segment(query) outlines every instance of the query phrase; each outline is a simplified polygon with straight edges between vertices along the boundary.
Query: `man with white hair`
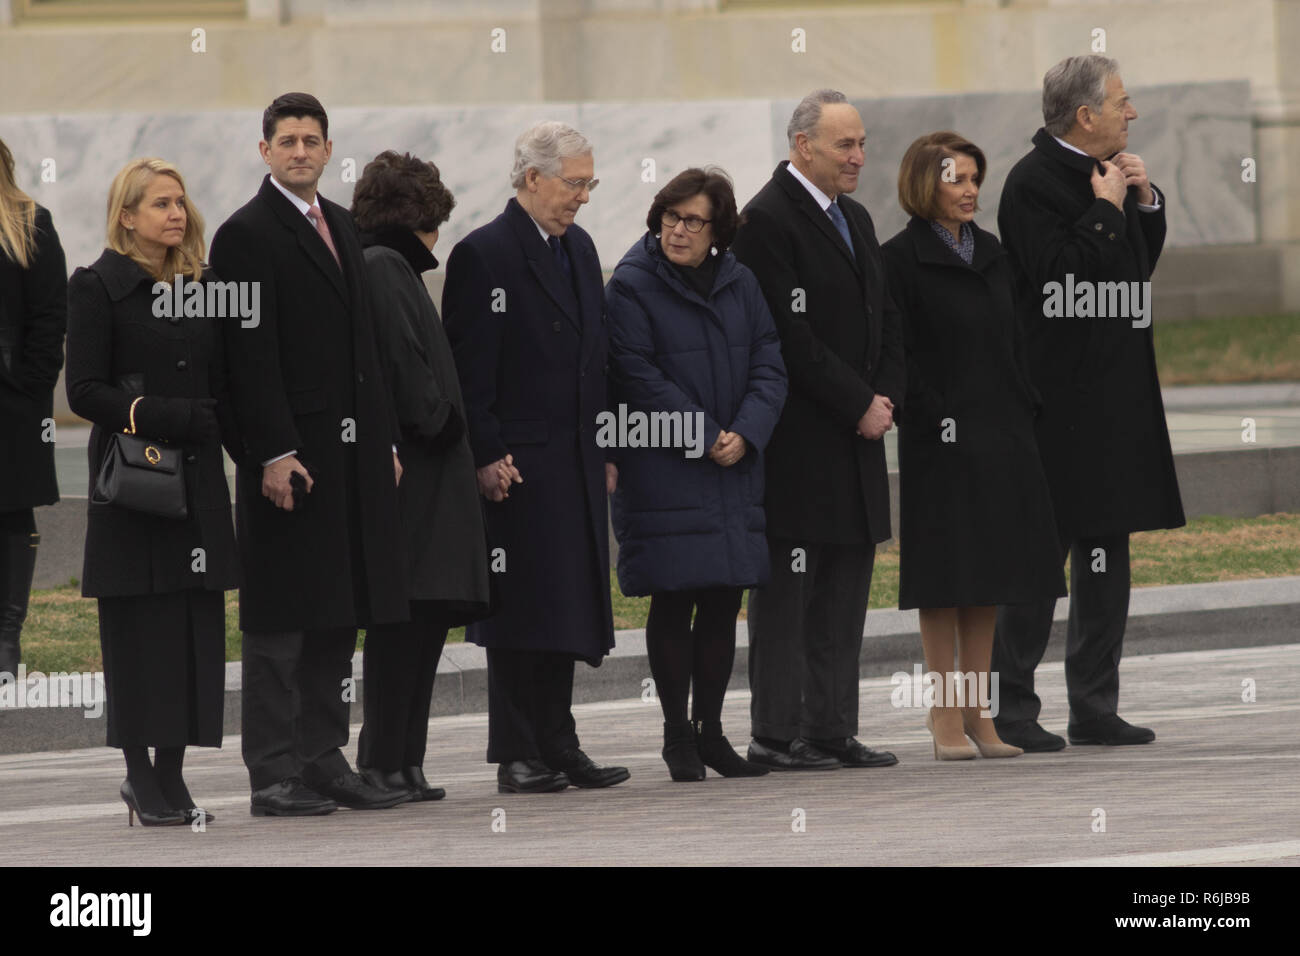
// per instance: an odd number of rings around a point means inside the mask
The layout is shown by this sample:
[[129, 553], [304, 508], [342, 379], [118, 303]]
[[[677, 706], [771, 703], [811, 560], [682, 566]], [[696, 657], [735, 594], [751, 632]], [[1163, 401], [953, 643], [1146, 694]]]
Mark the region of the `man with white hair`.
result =
[[[998, 219], [1001, 241], [1011, 259], [1018, 312], [1032, 379], [1042, 397], [1036, 438], [1053, 500], [1062, 559], [1072, 558], [1065, 669], [1069, 706], [1068, 736], [1072, 744], [1142, 744], [1154, 740], [1154, 731], [1129, 724], [1117, 715], [1120, 662], [1130, 589], [1129, 533], [1185, 525], [1157, 374], [1150, 316], [1150, 278], [1167, 233], [1164, 197], [1151, 184], [1142, 158], [1127, 150], [1128, 124], [1138, 116], [1112, 59], [1088, 54], [1065, 59], [1045, 74], [1042, 100], [1045, 126], [1032, 137], [1033, 149], [1011, 169], [1001, 195]], [[1060, 750], [1066, 742], [1038, 724], [1041, 703], [1034, 690], [1034, 672], [1050, 636], [1055, 598], [999, 610], [992, 667], [999, 674], [1000, 708], [995, 720], [1000, 738], [1027, 751]], [[1061, 309], [1060, 291], [1072, 300]]]
[[444, 321], [462, 384], [469, 435], [485, 505], [494, 591], [494, 617], [469, 626], [467, 638], [487, 649], [489, 701], [488, 763], [497, 763], [499, 792], [552, 792], [573, 785], [588, 788], [608, 787], [629, 778], [626, 768], [597, 766], [580, 749], [571, 707], [575, 660], [597, 666], [614, 644], [610, 598], [606, 496], [613, 491], [618, 472], [596, 443], [596, 418], [606, 405], [606, 338], [602, 274], [594, 243], [573, 220], [597, 185], [591, 144], [577, 131], [560, 122], [542, 122], [526, 131], [516, 142], [512, 184], [517, 191], [501, 215], [456, 244], [449, 258], [443, 301]]

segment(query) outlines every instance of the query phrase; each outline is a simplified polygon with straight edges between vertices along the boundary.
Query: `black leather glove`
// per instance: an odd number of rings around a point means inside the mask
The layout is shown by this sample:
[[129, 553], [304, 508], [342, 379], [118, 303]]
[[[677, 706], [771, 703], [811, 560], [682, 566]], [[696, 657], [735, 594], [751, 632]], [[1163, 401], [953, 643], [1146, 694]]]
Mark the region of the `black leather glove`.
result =
[[192, 399], [184, 398], [145, 396], [136, 404], [134, 417], [137, 433], [148, 438], [170, 441], [180, 441], [185, 439], [190, 427]]
[[455, 446], [465, 434], [465, 421], [453, 405], [448, 411], [448, 415], [441, 431], [433, 437], [430, 443], [435, 450], [442, 451]]
[[215, 412], [216, 400], [211, 398], [192, 400], [190, 423], [185, 438], [189, 441], [204, 444], [214, 443], [220, 441], [221, 436], [219, 424]]

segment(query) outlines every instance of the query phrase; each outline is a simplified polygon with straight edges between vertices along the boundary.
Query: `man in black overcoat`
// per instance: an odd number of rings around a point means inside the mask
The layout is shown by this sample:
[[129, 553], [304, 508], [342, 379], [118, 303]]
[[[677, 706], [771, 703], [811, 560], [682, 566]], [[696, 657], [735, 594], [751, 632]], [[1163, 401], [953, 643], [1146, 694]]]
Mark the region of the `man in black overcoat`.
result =
[[[1157, 374], [1151, 323], [1150, 279], [1166, 234], [1165, 198], [1150, 183], [1142, 158], [1126, 151], [1128, 123], [1138, 115], [1123, 87], [1115, 61], [1092, 54], [1067, 58], [1045, 74], [1043, 96], [1044, 127], [1033, 136], [1033, 149], [1012, 168], [1001, 195], [998, 219], [1002, 242], [1010, 257], [1031, 375], [1044, 400], [1035, 430], [1053, 500], [1063, 561], [1071, 556], [1071, 585], [1065, 668], [1070, 711], [1068, 735], [1073, 744], [1141, 744], [1155, 739], [1152, 730], [1132, 726], [1117, 715], [1120, 662], [1130, 588], [1129, 533], [1185, 525]], [[1038, 725], [1041, 703], [1034, 690], [1034, 672], [1049, 639], [1055, 599], [999, 610], [992, 667], [999, 675], [998, 731], [1003, 740], [1029, 751], [1059, 750], [1066, 741]]]
[[855, 190], [864, 161], [865, 132], [860, 116], [840, 92], [820, 89], [798, 105], [787, 129], [791, 156], [744, 209], [745, 220], [732, 247], [738, 259], [756, 274], [776, 323], [790, 380], [789, 396], [767, 451], [765, 508], [773, 577], [768, 587], [751, 590], [748, 609], [752, 732], [749, 760], [782, 771], [887, 766], [898, 762], [892, 753], [874, 751], [854, 738], [858, 730], [858, 665], [876, 544], [890, 538], [888, 479], [882, 437], [891, 428], [894, 404], [903, 400], [904, 380], [900, 317], [888, 295], [879, 247], [867, 209], [846, 195]]
[[625, 767], [599, 767], [580, 750], [571, 704], [575, 660], [597, 666], [614, 644], [610, 601], [606, 496], [613, 491], [618, 472], [596, 440], [598, 414], [606, 408], [607, 337], [601, 269], [593, 241], [573, 220], [596, 184], [591, 144], [580, 133], [560, 122], [543, 122], [526, 131], [516, 142], [512, 184], [517, 190], [501, 215], [456, 244], [449, 258], [443, 300], [444, 321], [461, 381], [470, 440], [487, 519], [495, 615], [468, 628], [468, 639], [486, 648], [489, 690], [489, 763], [497, 763], [500, 792], [552, 792], [569, 786], [604, 788], [629, 778]]
[[237, 530], [244, 573], [240, 602], [243, 655], [242, 738], [255, 815], [306, 815], [331, 812], [338, 805], [370, 810], [399, 803], [403, 795], [374, 789], [351, 769], [340, 749], [347, 741], [352, 668], [358, 626], [405, 619], [408, 612], [398, 540], [396, 485], [401, 473], [394, 446], [399, 432], [379, 366], [371, 325], [360, 241], [346, 209], [319, 196], [315, 189], [331, 152], [325, 111], [309, 93], [279, 96], [264, 113], [261, 153], [271, 170], [256, 196], [221, 225], [212, 242], [211, 261], [222, 280], [258, 283], [260, 311], [253, 319], [233, 320], [227, 334], [232, 405], [248, 451], [237, 473]]

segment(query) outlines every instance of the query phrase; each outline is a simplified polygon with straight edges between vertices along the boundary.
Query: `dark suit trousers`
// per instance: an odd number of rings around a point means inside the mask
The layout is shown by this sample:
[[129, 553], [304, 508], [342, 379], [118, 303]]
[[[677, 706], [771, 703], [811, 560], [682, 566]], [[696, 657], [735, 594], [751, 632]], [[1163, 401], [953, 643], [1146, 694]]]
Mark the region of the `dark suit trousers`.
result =
[[270, 633], [243, 633], [242, 750], [253, 790], [260, 789], [297, 774], [308, 786], [319, 785], [351, 770], [341, 751], [349, 737], [349, 698], [344, 682], [352, 676], [351, 661], [356, 645], [356, 628], [340, 628], [323, 630]]
[[489, 740], [487, 759], [488, 763], [504, 763], [518, 760], [539, 759], [546, 762], [563, 752], [580, 746], [571, 709], [575, 658], [567, 654], [503, 648], [487, 648], [489, 707]]
[[[1062, 563], [1068, 553], [1071, 557], [1070, 603], [1067, 631], [1065, 670], [1071, 724], [1117, 713], [1120, 663], [1130, 592], [1129, 536], [1082, 537], [1061, 542]], [[1038, 720], [1042, 704], [1034, 689], [1034, 672], [1048, 645], [1056, 598], [1026, 604], [999, 607], [991, 669], [998, 674], [999, 712], [995, 722], [1002, 726], [1025, 720]], [[1091, 571], [1097, 547], [1105, 551], [1105, 573]]]
[[[873, 544], [845, 545], [768, 539], [773, 578], [768, 586], [750, 591], [748, 610], [752, 735], [786, 742], [796, 738], [829, 739], [853, 736], [858, 733], [859, 661], [875, 553]], [[806, 552], [806, 570], [792, 571], [792, 550], [798, 546]]]
[[430, 705], [437, 669], [449, 628], [438, 601], [411, 601], [411, 621], [398, 624], [374, 625], [368, 629], [363, 654], [363, 701], [364, 723], [359, 736], [357, 765], [389, 772], [423, 765], [426, 750]]

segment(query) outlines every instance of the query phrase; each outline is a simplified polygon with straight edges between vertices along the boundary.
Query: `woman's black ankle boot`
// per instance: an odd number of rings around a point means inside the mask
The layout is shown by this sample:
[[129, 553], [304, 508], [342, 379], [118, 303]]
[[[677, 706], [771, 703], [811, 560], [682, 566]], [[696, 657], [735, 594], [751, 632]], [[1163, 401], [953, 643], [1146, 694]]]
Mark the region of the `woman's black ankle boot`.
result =
[[694, 728], [689, 721], [678, 724], [664, 722], [664, 746], [662, 755], [669, 768], [671, 777], [675, 781], [697, 781], [704, 780], [706, 775], [705, 767], [696, 748]]
[[765, 768], [751, 763], [737, 753], [723, 734], [720, 721], [695, 721], [693, 725], [696, 736], [696, 744], [699, 757], [706, 766], [725, 777], [761, 776], [770, 772]]

